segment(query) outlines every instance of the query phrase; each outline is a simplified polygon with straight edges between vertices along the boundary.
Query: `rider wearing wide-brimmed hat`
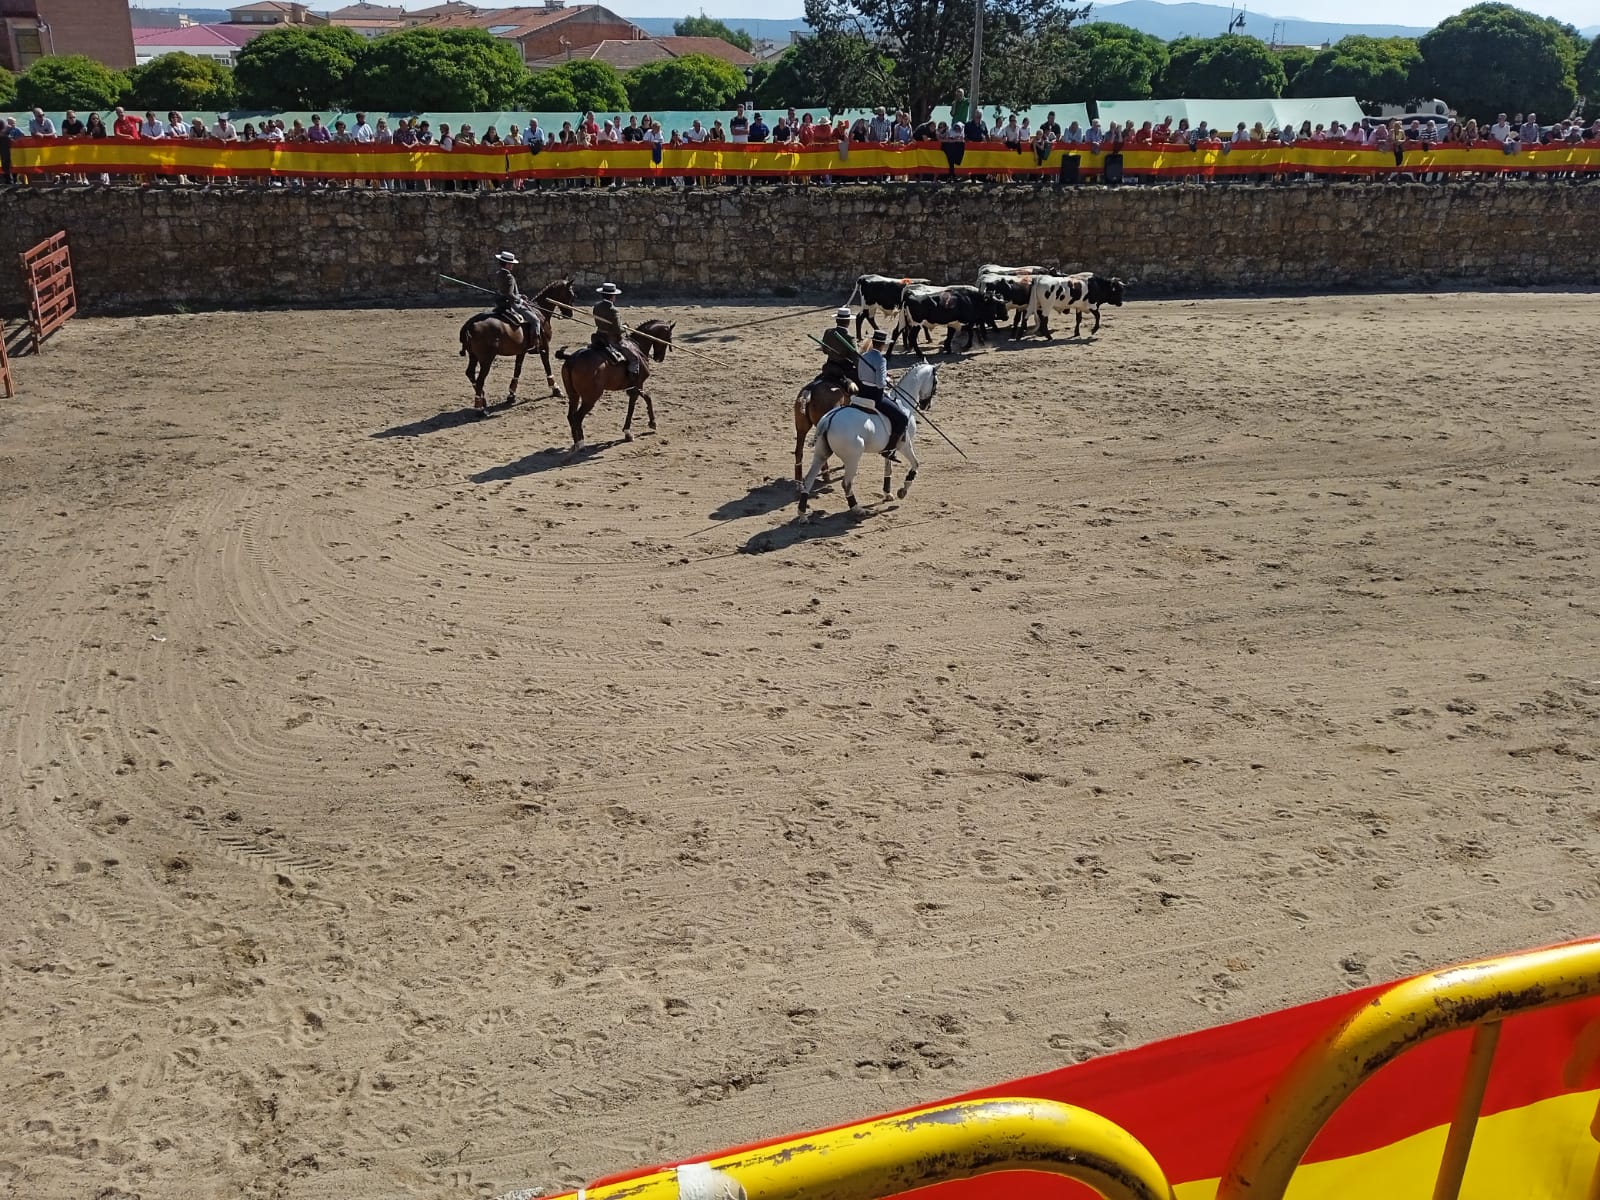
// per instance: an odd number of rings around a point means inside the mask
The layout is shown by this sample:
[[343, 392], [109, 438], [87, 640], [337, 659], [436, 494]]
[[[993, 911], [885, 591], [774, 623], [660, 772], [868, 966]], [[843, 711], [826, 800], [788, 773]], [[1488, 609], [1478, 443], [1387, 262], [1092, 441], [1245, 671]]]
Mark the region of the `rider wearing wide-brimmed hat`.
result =
[[[886, 354], [888, 335], [884, 330], [876, 330], [873, 335], [871, 347], [860, 355], [857, 363], [858, 391], [862, 400], [871, 402], [874, 409], [890, 423], [890, 433], [883, 454], [886, 458], [892, 455], [908, 425], [908, 414], [898, 399], [887, 395], [889, 384]], [[857, 407], [867, 407], [858, 401]]]
[[536, 339], [540, 318], [537, 311], [522, 294], [513, 268], [520, 265], [515, 255], [509, 251], [501, 251], [495, 255], [495, 260], [499, 265], [494, 277], [494, 289], [499, 299], [496, 311], [521, 327], [530, 346]]
[[842, 385], [849, 385], [853, 387], [856, 376], [857, 347], [849, 331], [849, 325], [852, 315], [851, 308], [842, 307], [836, 311], [834, 327], [826, 332], [820, 340], [827, 357], [818, 378]]
[[621, 317], [613, 301], [622, 295], [620, 288], [608, 281], [596, 289], [602, 298], [591, 310], [596, 329], [591, 336], [591, 345], [606, 351], [614, 361], [626, 366], [629, 382], [637, 382], [640, 374], [640, 361], [636, 352], [627, 342]]

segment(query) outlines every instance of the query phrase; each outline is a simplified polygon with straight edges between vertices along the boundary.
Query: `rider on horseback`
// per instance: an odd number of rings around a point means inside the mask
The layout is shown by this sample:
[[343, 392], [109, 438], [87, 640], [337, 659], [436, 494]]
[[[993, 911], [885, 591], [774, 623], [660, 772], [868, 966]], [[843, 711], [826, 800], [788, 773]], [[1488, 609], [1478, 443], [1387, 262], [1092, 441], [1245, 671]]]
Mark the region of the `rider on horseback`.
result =
[[884, 330], [877, 330], [873, 335], [871, 348], [860, 355], [857, 363], [858, 391], [861, 397], [872, 401], [876, 411], [889, 421], [890, 429], [888, 440], [882, 453], [885, 458], [890, 458], [908, 426], [908, 414], [898, 401], [885, 395], [889, 385], [887, 360], [884, 352], [888, 335]]
[[532, 346], [537, 340], [540, 317], [537, 311], [522, 294], [515, 274], [512, 268], [520, 265], [514, 254], [508, 251], [501, 251], [494, 258], [500, 265], [494, 277], [495, 291], [499, 298], [496, 313], [522, 328], [526, 344]]
[[591, 337], [591, 345], [604, 351], [618, 364], [625, 365], [630, 386], [638, 384], [640, 376], [640, 361], [635, 349], [626, 342], [621, 316], [612, 301], [623, 293], [613, 284], [607, 281], [597, 290], [603, 298], [593, 307], [592, 314], [596, 328]]
[[858, 353], [848, 328], [852, 313], [848, 307], [842, 307], [836, 311], [836, 325], [824, 334], [820, 341], [827, 354], [827, 358], [818, 377], [820, 381], [830, 382], [854, 391]]

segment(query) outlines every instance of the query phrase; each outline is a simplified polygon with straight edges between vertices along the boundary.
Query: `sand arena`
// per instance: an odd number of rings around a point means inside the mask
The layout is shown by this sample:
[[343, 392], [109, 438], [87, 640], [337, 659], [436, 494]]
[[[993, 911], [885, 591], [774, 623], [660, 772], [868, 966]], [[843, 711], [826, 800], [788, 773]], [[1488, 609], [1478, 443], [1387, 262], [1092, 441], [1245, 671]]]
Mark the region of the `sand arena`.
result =
[[[929, 438], [913, 496], [855, 523], [830, 491], [815, 524], [794, 523], [789, 408], [828, 316], [768, 305], [632, 306], [628, 316], [664, 315], [745, 368], [735, 376], [676, 352], [656, 377], [660, 432], [563, 466], [564, 412], [547, 400], [471, 420], [454, 335], [463, 311], [276, 312], [77, 321], [17, 370], [23, 396], [0, 406], [0, 691], [9, 742], [0, 771], [0, 1192], [37, 1198], [492, 1196], [880, 1112], [1458, 959], [1593, 932], [1600, 921], [1597, 382], [1594, 294], [1450, 295], [1130, 303], [1090, 342], [991, 348], [945, 367], [934, 416], [973, 461]], [[592, 442], [616, 438], [625, 402], [608, 396], [589, 423]]]

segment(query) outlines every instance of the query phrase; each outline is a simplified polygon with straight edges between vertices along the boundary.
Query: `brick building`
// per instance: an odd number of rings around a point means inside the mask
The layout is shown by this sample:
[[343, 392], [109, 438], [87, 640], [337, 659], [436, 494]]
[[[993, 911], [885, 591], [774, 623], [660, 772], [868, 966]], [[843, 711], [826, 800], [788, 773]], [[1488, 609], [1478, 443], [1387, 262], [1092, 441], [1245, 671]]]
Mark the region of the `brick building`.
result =
[[135, 60], [130, 11], [126, 0], [0, 0], [0, 67], [20, 74], [41, 57], [52, 55], [84, 54], [119, 70], [134, 66]]
[[548, 0], [545, 5], [494, 9], [444, 16], [422, 23], [426, 28], [484, 28], [494, 35], [518, 43], [525, 63], [553, 58], [605, 41], [642, 41], [651, 38], [646, 31], [600, 5], [586, 4], [563, 6], [559, 0]]

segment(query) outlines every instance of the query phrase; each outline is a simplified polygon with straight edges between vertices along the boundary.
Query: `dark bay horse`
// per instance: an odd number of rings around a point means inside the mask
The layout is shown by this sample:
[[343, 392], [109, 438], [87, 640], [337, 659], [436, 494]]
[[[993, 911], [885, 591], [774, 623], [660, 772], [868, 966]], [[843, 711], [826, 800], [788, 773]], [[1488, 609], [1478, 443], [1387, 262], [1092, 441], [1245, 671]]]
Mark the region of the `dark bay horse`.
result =
[[848, 401], [850, 394], [846, 384], [819, 378], [799, 391], [794, 402], [794, 421], [796, 433], [794, 457], [795, 480], [799, 482], [802, 478], [803, 451], [806, 435], [812, 430], [828, 411]]
[[569, 403], [568, 420], [573, 439], [572, 454], [583, 446], [583, 422], [598, 400], [606, 391], [627, 391], [629, 402], [623, 432], [623, 440], [632, 441], [631, 427], [638, 399], [642, 396], [646, 404], [649, 429], [657, 429], [653, 401], [644, 386], [650, 375], [650, 360], [664, 362], [675, 324], [659, 320], [648, 320], [629, 332], [628, 337], [642, 359], [638, 382], [630, 385], [625, 366], [614, 361], [606, 351], [591, 344], [569, 354], [565, 348], [557, 351], [557, 357], [563, 361], [562, 380]]
[[569, 277], [564, 276], [544, 287], [531, 301], [539, 316], [533, 343], [528, 343], [522, 326], [492, 311], [477, 314], [464, 323], [460, 330], [461, 354], [470, 358], [466, 373], [475, 390], [474, 409], [485, 409], [484, 381], [496, 357], [515, 356], [514, 372], [507, 398], [507, 403], [514, 403], [525, 356], [532, 350], [538, 351], [553, 397], [561, 394], [556, 386], [549, 355], [553, 321], [558, 310], [563, 317], [571, 318], [575, 294]]

